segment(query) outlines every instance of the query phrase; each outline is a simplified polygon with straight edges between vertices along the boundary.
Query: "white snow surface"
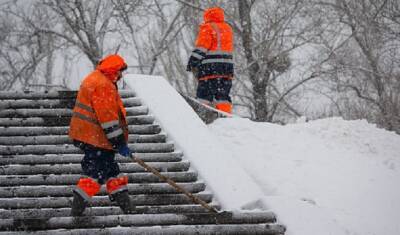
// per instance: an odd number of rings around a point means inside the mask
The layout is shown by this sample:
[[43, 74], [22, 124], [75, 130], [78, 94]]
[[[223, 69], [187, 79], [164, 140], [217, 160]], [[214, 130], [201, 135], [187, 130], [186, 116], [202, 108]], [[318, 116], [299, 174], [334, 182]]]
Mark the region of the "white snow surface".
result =
[[255, 122], [242, 118], [233, 118], [219, 119], [207, 126], [201, 122], [194, 112], [163, 77], [136, 75], [126, 75], [125, 80], [149, 108], [163, 128], [181, 150], [212, 191], [225, 210], [270, 210], [277, 214], [278, 221], [287, 227], [287, 235], [383, 235], [400, 235], [400, 136], [372, 125], [363, 120], [346, 121], [341, 118], [331, 118], [302, 123], [291, 124], [284, 126], [268, 123]]
[[237, 161], [231, 157], [231, 152], [225, 146], [220, 144], [217, 138], [201, 120], [193, 110], [177, 92], [164, 78], [151, 76], [139, 75], [126, 75], [125, 81], [135, 92], [148, 107], [162, 127], [173, 140], [179, 149], [183, 151], [185, 156], [190, 160], [191, 164], [214, 193], [219, 203], [225, 208], [229, 208], [233, 210], [237, 210], [245, 208], [246, 204], [252, 204], [263, 197], [263, 192], [247, 173], [239, 166]]

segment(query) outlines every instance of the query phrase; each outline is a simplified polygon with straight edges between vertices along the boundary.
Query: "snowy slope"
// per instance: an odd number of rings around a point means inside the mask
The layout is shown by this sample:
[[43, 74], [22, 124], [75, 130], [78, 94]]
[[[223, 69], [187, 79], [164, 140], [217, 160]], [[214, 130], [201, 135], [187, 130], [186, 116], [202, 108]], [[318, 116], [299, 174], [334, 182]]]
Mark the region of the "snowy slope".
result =
[[[245, 172], [231, 156], [231, 152], [222, 145], [219, 144], [216, 136], [212, 134], [208, 128], [201, 120], [193, 110], [168, 82], [161, 77], [140, 75], [127, 75], [124, 80], [135, 92], [149, 108], [150, 111], [163, 128], [189, 160], [191, 164], [207, 184], [222, 207], [231, 210], [238, 210], [243, 208], [247, 205], [263, 198], [263, 193], [256, 183], [252, 181], [251, 177]], [[266, 207], [260, 204], [262, 208]]]
[[167, 131], [174, 139], [213, 191], [225, 209], [270, 209], [278, 214], [278, 219], [287, 226], [289, 235], [329, 234], [366, 235], [400, 235], [400, 136], [384, 130], [379, 129], [365, 121], [345, 121], [340, 118], [333, 118], [283, 126], [267, 123], [257, 123], [241, 118], [220, 119], [208, 126], [200, 124], [199, 120], [162, 77], [148, 77], [128, 75], [125, 79], [131, 88], [137, 92]]
[[265, 195], [265, 200], [288, 227], [289, 234], [313, 234], [396, 235], [400, 234], [400, 136], [377, 128], [363, 120], [353, 121], [345, 121], [340, 118], [331, 118], [306, 123], [283, 126], [265, 123], [257, 123], [244, 119], [232, 119], [218, 120], [209, 127], [228, 148], [232, 150], [233, 156], [262, 188]]

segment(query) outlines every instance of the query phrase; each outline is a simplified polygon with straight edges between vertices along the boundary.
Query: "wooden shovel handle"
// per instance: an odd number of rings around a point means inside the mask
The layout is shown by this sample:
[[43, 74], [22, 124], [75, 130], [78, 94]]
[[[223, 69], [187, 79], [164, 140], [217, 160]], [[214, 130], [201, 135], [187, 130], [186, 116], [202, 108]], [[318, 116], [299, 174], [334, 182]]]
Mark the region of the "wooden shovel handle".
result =
[[218, 211], [214, 208], [210, 206], [205, 202], [202, 200], [178, 185], [172, 180], [169, 178], [163, 175], [158, 171], [152, 167], [148, 165], [142, 160], [140, 158], [136, 157], [132, 154], [131, 156], [134, 162], [136, 162], [141, 166], [152, 173], [157, 176], [161, 179], [166, 182], [173, 187], [178, 191], [184, 194], [188, 197], [195, 203], [199, 204], [208, 210], [213, 213], [218, 213]]

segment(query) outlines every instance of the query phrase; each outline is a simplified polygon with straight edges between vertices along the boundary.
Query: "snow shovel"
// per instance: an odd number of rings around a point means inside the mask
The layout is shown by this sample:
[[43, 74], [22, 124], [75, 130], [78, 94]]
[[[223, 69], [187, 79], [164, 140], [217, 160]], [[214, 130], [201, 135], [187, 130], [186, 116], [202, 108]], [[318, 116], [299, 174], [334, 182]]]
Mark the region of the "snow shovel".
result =
[[178, 185], [172, 180], [169, 178], [165, 176], [160, 174], [160, 172], [155, 169], [147, 164], [142, 160], [140, 158], [136, 157], [132, 154], [131, 153], [131, 157], [133, 161], [137, 163], [148, 171], [152, 172], [153, 174], [157, 176], [162, 180], [166, 182], [171, 186], [175, 188], [178, 191], [184, 194], [188, 197], [195, 203], [199, 204], [209, 211], [213, 213], [218, 213], [218, 211], [214, 208], [210, 206], [204, 201], [194, 195]]

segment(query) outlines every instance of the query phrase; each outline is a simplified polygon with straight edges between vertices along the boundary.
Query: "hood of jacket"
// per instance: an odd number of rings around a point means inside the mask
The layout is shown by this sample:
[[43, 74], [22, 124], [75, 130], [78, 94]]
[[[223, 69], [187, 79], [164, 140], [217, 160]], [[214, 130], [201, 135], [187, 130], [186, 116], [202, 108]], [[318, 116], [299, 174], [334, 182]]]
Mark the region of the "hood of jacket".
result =
[[205, 10], [204, 15], [204, 23], [213, 22], [217, 23], [224, 22], [224, 12], [222, 8], [216, 7], [212, 7], [214, 8], [209, 8]]
[[127, 69], [127, 65], [122, 57], [118, 55], [114, 54], [115, 55], [109, 55], [100, 61], [96, 68], [98, 70], [101, 72], [108, 78], [113, 82], [115, 82], [119, 79], [118, 74], [119, 71]]

